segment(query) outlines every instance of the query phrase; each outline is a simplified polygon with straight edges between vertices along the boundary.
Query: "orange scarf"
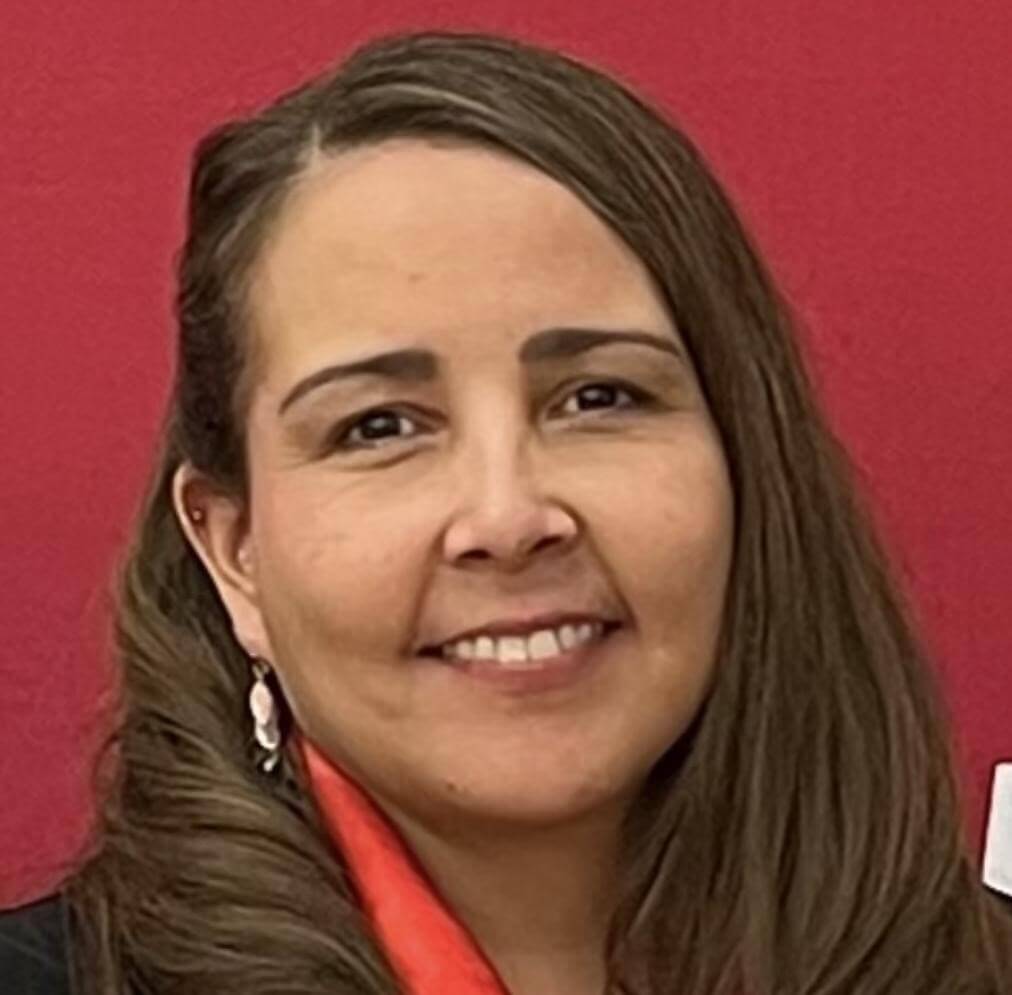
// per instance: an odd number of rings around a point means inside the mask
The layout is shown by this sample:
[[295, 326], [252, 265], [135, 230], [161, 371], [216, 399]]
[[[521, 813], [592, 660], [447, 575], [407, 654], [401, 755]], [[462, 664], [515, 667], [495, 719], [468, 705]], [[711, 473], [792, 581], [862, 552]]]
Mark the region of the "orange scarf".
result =
[[294, 736], [306, 765], [312, 788], [331, 837], [347, 861], [366, 915], [408, 995], [509, 995], [509, 991], [468, 930], [448, 908], [394, 824], [360, 786], [321, 753], [313, 743], [295, 729]]

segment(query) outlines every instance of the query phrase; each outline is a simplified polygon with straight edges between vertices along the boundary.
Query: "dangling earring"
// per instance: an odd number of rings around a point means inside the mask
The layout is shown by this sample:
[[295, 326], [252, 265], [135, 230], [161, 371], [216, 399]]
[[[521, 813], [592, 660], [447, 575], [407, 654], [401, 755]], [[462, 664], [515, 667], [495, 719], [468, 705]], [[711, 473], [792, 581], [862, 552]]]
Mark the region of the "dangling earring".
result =
[[254, 735], [257, 742], [266, 752], [266, 756], [256, 765], [266, 773], [272, 771], [280, 759], [279, 749], [281, 738], [278, 723], [278, 712], [276, 703], [265, 679], [270, 670], [269, 665], [258, 657], [254, 657], [252, 666], [257, 679], [251, 688], [248, 699], [249, 707], [254, 719]]

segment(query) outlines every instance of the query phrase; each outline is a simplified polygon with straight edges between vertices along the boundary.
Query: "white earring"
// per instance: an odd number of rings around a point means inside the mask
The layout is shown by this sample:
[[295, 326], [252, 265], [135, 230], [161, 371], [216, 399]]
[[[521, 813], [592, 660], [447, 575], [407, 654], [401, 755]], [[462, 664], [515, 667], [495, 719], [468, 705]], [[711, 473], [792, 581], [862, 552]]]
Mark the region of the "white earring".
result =
[[249, 707], [254, 719], [254, 735], [257, 742], [268, 754], [257, 765], [265, 772], [270, 772], [277, 764], [280, 758], [279, 748], [281, 739], [278, 723], [278, 711], [276, 703], [265, 679], [270, 670], [269, 665], [256, 656], [252, 664], [256, 679], [250, 690], [248, 699]]

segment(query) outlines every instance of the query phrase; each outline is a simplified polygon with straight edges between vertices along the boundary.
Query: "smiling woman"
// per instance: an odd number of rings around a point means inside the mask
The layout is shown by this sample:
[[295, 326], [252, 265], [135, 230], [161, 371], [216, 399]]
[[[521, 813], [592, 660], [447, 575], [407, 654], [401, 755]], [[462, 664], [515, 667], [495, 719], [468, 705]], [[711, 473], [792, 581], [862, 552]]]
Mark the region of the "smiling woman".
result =
[[944, 709], [931, 666], [807, 377], [788, 310], [729, 202], [684, 133], [616, 80], [577, 60], [520, 41], [472, 33], [427, 32], [381, 38], [259, 113], [216, 129], [197, 149], [178, 290], [179, 346], [175, 385], [144, 506], [118, 577], [117, 628], [124, 692], [97, 779], [101, 830], [66, 889], [80, 992], [354, 992], [687, 995], [1010, 993], [1012, 937], [995, 899], [980, 888], [962, 828]]

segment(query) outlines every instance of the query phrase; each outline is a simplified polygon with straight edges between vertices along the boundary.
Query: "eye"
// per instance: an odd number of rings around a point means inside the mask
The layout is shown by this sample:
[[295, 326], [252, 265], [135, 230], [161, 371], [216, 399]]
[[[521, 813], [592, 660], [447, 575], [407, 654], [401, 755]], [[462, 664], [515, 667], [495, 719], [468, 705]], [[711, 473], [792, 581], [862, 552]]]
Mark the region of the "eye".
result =
[[[567, 397], [572, 398], [587, 397], [606, 400], [618, 394], [624, 394], [632, 399], [632, 405], [626, 404], [619, 407], [639, 406], [649, 398], [646, 392], [627, 384], [621, 384], [615, 381], [602, 381], [582, 384]], [[598, 410], [600, 405], [596, 403], [592, 410]]]
[[[413, 431], [406, 435], [390, 434], [403, 424], [415, 424], [415, 420], [393, 408], [373, 408], [360, 413], [339, 424], [328, 438], [326, 449], [347, 451], [382, 448], [389, 441], [399, 441], [412, 438], [419, 433]], [[592, 411], [642, 407], [651, 398], [647, 392], [631, 385], [614, 381], [596, 381], [582, 384], [568, 394], [566, 400], [583, 397], [595, 401]], [[617, 406], [608, 405], [607, 401], [619, 394], [624, 394], [632, 402]]]
[[[393, 409], [385, 408], [376, 408], [365, 412], [340, 425], [329, 441], [329, 448], [338, 449], [354, 449], [379, 448], [377, 442], [381, 443], [392, 436], [384, 433], [384, 429], [396, 428], [400, 423], [412, 423], [410, 419]], [[361, 441], [351, 438], [361, 428], [363, 437]], [[399, 438], [410, 438], [414, 433]]]

